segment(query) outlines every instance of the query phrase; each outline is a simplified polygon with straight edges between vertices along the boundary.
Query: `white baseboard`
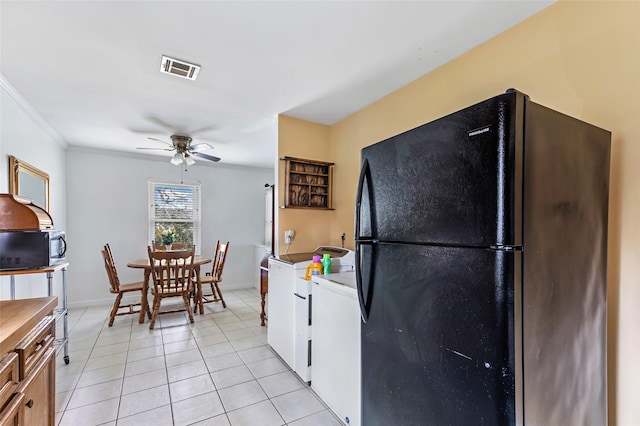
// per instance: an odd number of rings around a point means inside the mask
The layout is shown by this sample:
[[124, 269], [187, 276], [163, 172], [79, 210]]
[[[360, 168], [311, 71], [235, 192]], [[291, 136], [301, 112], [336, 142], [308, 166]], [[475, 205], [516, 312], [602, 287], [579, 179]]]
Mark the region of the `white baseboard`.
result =
[[[111, 297], [103, 299], [98, 299], [76, 302], [67, 302], [68, 309], [74, 309], [90, 307], [103, 306], [111, 307], [113, 304], [116, 296], [114, 295]], [[228, 284], [230, 285], [220, 284], [221, 291], [233, 291], [254, 288], [253, 284], [249, 283], [244, 284]], [[123, 297], [121, 304], [134, 304], [139, 302], [139, 298], [132, 295]], [[149, 299], [151, 301], [150, 296]]]
[[239, 284], [228, 284], [221, 283], [220, 286], [222, 291], [232, 291], [239, 290], [248, 289], [253, 287], [251, 283]]
[[[116, 296], [114, 294], [112, 297], [103, 299], [97, 299], [85, 301], [75, 302], [67, 302], [68, 309], [78, 309], [90, 307], [103, 306], [113, 306], [114, 301]], [[132, 296], [124, 296], [121, 304], [130, 304], [139, 303], [140, 299]]]

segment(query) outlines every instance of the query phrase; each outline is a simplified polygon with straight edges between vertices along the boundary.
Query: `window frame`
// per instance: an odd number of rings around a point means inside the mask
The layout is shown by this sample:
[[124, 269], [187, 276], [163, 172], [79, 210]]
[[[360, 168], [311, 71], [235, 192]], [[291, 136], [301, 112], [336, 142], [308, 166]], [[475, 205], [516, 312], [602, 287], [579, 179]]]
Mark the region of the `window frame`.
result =
[[[194, 183], [182, 183], [170, 182], [154, 179], [148, 180], [148, 240], [150, 244], [154, 244], [156, 240], [155, 232], [156, 230], [156, 222], [192, 223], [193, 231], [193, 244], [196, 250], [195, 254], [200, 256], [201, 236], [201, 209], [202, 205], [201, 186], [200, 182]], [[193, 189], [193, 198], [192, 203], [193, 217], [191, 220], [181, 219], [163, 219], [157, 220], [156, 215], [155, 204], [156, 188], [160, 186], [162, 187], [189, 188]]]

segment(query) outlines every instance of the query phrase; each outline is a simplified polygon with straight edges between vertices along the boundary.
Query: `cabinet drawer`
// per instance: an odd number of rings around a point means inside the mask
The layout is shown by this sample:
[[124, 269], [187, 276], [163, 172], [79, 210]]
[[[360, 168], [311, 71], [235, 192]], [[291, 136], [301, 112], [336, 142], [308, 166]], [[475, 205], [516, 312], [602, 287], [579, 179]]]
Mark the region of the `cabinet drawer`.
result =
[[20, 380], [24, 380], [25, 378], [52, 345], [55, 339], [55, 320], [53, 316], [47, 316], [18, 344], [15, 350], [18, 353], [20, 369]]
[[16, 393], [13, 397], [9, 402], [5, 408], [0, 411], [0, 426], [20, 426], [24, 425], [23, 417], [24, 411], [23, 405], [24, 401], [24, 394], [20, 393]]
[[15, 391], [19, 381], [19, 372], [18, 355], [15, 353], [9, 353], [0, 358], [0, 411], [4, 413], [4, 408], [8, 403]]

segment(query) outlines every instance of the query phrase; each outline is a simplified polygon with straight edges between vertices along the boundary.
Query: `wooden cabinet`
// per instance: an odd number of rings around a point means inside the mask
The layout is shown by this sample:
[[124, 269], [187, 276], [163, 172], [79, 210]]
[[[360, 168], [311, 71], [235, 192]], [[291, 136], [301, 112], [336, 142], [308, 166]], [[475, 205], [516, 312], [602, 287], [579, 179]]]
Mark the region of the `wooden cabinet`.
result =
[[19, 366], [17, 353], [10, 353], [4, 355], [0, 360], [0, 426], [16, 425], [21, 423], [23, 413], [22, 402], [23, 395], [16, 392], [19, 382]]
[[16, 393], [10, 400], [6, 407], [0, 411], [0, 426], [20, 426], [25, 425], [24, 418], [24, 410], [23, 406], [24, 400], [24, 395], [20, 393]]
[[260, 316], [261, 322], [261, 326], [265, 326], [265, 322], [268, 318], [265, 311], [265, 298], [268, 291], [268, 278], [269, 274], [268, 269], [268, 262], [272, 255], [271, 253], [265, 253], [260, 261], [259, 282], [260, 280], [259, 287], [261, 299], [261, 311]]
[[16, 346], [15, 350], [19, 356], [20, 380], [24, 380], [35, 368], [39, 361], [44, 357], [47, 350], [53, 347], [53, 343], [55, 338], [55, 321], [53, 316], [49, 315], [40, 321], [40, 323]]
[[56, 265], [36, 269], [8, 270], [0, 271], [0, 276], [10, 276], [10, 284], [11, 300], [15, 300], [15, 280], [16, 276], [34, 274], [46, 274], [49, 298], [53, 296], [53, 274], [57, 271], [61, 271], [62, 275], [62, 306], [54, 311], [56, 321], [62, 321], [63, 325], [63, 336], [55, 342], [57, 345], [56, 353], [64, 348], [64, 361], [67, 365], [70, 362], [68, 352], [68, 320], [67, 297], [67, 284], [66, 277], [68, 262], [64, 262]]
[[55, 421], [54, 413], [55, 409], [55, 350], [51, 346], [34, 367], [35, 367], [20, 384], [18, 391], [24, 394], [24, 425], [53, 425]]
[[288, 208], [299, 208], [332, 209], [332, 175], [334, 163], [288, 157], [280, 158], [285, 161], [285, 203], [283, 207]]
[[57, 305], [57, 297], [45, 297], [40, 298], [0, 301], [0, 384], [0, 426], [17, 425], [55, 425], [55, 351], [53, 344], [55, 337], [55, 319], [52, 312]]

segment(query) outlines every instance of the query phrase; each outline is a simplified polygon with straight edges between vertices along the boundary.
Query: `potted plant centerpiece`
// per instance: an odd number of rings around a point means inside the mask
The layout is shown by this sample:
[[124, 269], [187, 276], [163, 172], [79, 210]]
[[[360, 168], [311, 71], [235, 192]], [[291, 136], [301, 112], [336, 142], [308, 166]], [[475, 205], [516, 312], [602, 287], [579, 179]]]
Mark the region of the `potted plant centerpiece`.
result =
[[177, 232], [172, 228], [168, 228], [163, 230], [158, 230], [155, 235], [160, 238], [162, 244], [164, 244], [167, 250], [171, 250], [171, 246], [176, 240], [177, 236]]

